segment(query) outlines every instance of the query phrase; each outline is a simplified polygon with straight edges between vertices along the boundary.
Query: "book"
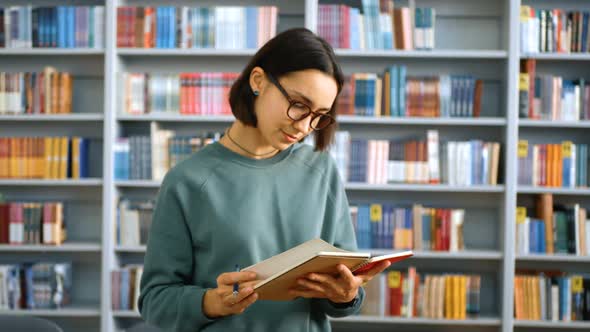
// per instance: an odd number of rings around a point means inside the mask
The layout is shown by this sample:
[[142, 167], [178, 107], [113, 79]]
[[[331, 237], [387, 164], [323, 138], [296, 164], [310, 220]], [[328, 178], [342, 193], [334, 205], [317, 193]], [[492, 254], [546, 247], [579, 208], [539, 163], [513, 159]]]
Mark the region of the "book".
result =
[[279, 254], [243, 269], [243, 271], [255, 271], [259, 280], [254, 286], [254, 290], [258, 295], [258, 299], [265, 300], [286, 301], [294, 298], [289, 292], [290, 288], [295, 288], [297, 279], [311, 273], [323, 273], [338, 274], [337, 269], [338, 264], [344, 264], [355, 274], [363, 273], [382, 261], [387, 260], [394, 263], [413, 256], [412, 250], [377, 256], [373, 256], [369, 253], [353, 252], [338, 248], [320, 239], [316, 238], [308, 241]]

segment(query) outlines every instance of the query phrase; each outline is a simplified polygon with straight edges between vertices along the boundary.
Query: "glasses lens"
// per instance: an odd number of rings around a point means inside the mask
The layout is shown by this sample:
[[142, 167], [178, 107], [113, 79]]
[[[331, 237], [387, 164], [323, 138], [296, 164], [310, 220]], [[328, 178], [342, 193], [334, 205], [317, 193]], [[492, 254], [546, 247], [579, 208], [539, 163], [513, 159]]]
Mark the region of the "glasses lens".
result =
[[311, 124], [312, 128], [316, 129], [317, 130], [322, 129], [332, 124], [333, 120], [333, 118], [327, 115], [319, 115], [312, 120]]
[[292, 103], [287, 111], [287, 115], [293, 120], [298, 121], [308, 116], [311, 112], [311, 111], [307, 105], [300, 103]]

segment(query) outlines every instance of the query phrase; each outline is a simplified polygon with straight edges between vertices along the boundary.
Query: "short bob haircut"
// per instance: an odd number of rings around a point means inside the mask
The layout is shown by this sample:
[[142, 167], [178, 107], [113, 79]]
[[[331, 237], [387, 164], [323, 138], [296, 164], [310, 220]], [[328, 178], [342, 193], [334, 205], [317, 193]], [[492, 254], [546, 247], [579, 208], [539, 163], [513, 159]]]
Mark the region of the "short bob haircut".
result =
[[[342, 89], [344, 77], [340, 67], [337, 63], [333, 49], [326, 41], [309, 30], [304, 28], [293, 28], [285, 31], [277, 35], [266, 43], [251, 59], [231, 88], [229, 96], [229, 102], [233, 113], [236, 118], [245, 124], [253, 127], [257, 127], [257, 120], [254, 110], [254, 103], [255, 97], [249, 83], [251, 71], [258, 66], [278, 80], [279, 78], [292, 72], [310, 69], [315, 69], [332, 76], [336, 80], [339, 95]], [[314, 133], [316, 150], [324, 151], [332, 142], [336, 128], [336, 123]], [[336, 118], [335, 100], [329, 112], [332, 117]]]

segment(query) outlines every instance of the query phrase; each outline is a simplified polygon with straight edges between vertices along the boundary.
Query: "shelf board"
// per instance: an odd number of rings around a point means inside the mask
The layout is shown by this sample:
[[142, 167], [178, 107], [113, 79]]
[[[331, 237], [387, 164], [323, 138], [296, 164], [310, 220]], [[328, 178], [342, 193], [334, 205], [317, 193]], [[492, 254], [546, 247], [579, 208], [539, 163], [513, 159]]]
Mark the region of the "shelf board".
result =
[[426, 50], [362, 50], [336, 49], [335, 52], [337, 56], [344, 57], [361, 57], [372, 58], [376, 57], [381, 58], [436, 58], [459, 59], [506, 59], [508, 56], [508, 52], [501, 50], [448, 50], [444, 49]]
[[135, 121], [139, 122], [146, 121], [173, 122], [203, 122], [210, 123], [215, 122], [228, 123], [232, 122], [235, 118], [229, 115], [191, 115], [171, 114], [161, 113], [163, 114], [153, 113], [152, 114], [136, 115], [118, 115], [116, 120], [123, 121]]
[[254, 49], [222, 49], [206, 48], [200, 49], [196, 48], [186, 49], [181, 49], [177, 48], [171, 49], [147, 48], [116, 48], [116, 54], [124, 56], [251, 56], [255, 54], [256, 50]]
[[40, 55], [45, 56], [50, 55], [69, 56], [92, 55], [104, 55], [104, 49], [86, 48], [0, 48], [0, 55]]
[[74, 187], [91, 186], [101, 186], [103, 181], [99, 178], [90, 178], [86, 179], [66, 179], [60, 180], [46, 179], [0, 179], [0, 186], [70, 186]]
[[114, 310], [113, 313], [113, 317], [120, 318], [141, 318], [141, 316], [139, 312], [132, 310]]
[[8, 245], [4, 244], [0, 245], [0, 252], [66, 252], [72, 252], [76, 253], [81, 252], [101, 252], [101, 245], [97, 243], [65, 243], [61, 245], [38, 245], [34, 244], [12, 245]]
[[583, 321], [561, 322], [545, 321], [523, 320], [514, 320], [514, 326], [517, 327], [543, 328], [560, 329], [558, 330], [565, 329], [581, 329], [586, 331], [590, 330], [590, 321]]
[[471, 326], [499, 326], [502, 321], [498, 318], [480, 318], [460, 320], [434, 319], [417, 317], [417, 318], [392, 317], [372, 316], [367, 316], [360, 315], [356, 316], [352, 316], [341, 318], [331, 318], [330, 320], [334, 322], [359, 323], [393, 324], [422, 325], [444, 325], [446, 326], [450, 325]]
[[[359, 124], [388, 125], [421, 125], [472, 126], [504, 126], [507, 119], [498, 117], [480, 118], [453, 118], [449, 117], [443, 118], [393, 117], [349, 116], [351, 115], [339, 115], [337, 121], [342, 124]], [[229, 123], [235, 120], [234, 116], [228, 115], [193, 115], [167, 114], [126, 115], [117, 115], [118, 121], [139, 121], [180, 122]]]
[[[486, 250], [466, 250], [454, 252], [434, 251], [421, 251], [414, 251], [414, 256], [411, 258], [418, 259], [434, 259], [457, 260], [500, 260], [504, 257], [500, 251]], [[390, 254], [401, 250], [387, 249], [360, 249], [357, 251], [367, 251], [373, 254], [380, 254], [378, 255]]]
[[146, 251], [146, 245], [134, 246], [128, 246], [116, 245], [115, 248], [115, 252], [122, 253], [145, 253]]
[[516, 262], [520, 261], [525, 262], [523, 261], [542, 262], [553, 262], [576, 263], [590, 263], [590, 256], [578, 256], [569, 254], [529, 254], [527, 255], [516, 255]]
[[0, 315], [16, 315], [33, 316], [56, 317], [68, 318], [73, 317], [100, 317], [100, 310], [98, 306], [94, 307], [88, 306], [76, 306], [74, 305], [59, 309], [36, 309], [0, 310]]
[[[345, 189], [353, 191], [407, 191], [440, 192], [455, 192], [492, 193], [497, 192], [499, 193], [504, 191], [504, 185], [488, 186], [461, 186], [441, 185], [419, 184], [390, 184], [382, 185], [363, 183], [358, 183], [354, 182], [345, 184]], [[119, 187], [144, 188], [157, 188], [161, 185], [159, 181], [149, 180], [118, 180], [114, 183]]]
[[518, 186], [517, 190], [519, 194], [537, 194], [548, 193], [560, 195], [571, 195], [590, 196], [590, 188], [571, 188], [549, 187], [522, 186]]
[[439, 185], [423, 184], [388, 184], [382, 185], [352, 182], [345, 185], [346, 190], [367, 191], [406, 191], [429, 192], [456, 192], [479, 193], [500, 193], [504, 191], [504, 185], [494, 185], [460, 186], [440, 184]]
[[590, 53], [532, 53], [530, 54], [522, 54], [520, 57], [524, 59], [549, 60], [553, 60], [576, 61], [590, 61]]
[[337, 119], [338, 122], [344, 124], [371, 124], [394, 125], [429, 125], [452, 126], [503, 126], [507, 123], [505, 118], [495, 117], [468, 118], [450, 117], [423, 118], [421, 117], [382, 117], [360, 116], [340, 115]]
[[31, 122], [40, 122], [44, 121], [51, 122], [68, 121], [66, 122], [83, 121], [103, 121], [104, 119], [103, 114], [92, 114], [74, 113], [69, 114], [51, 114], [47, 115], [41, 114], [30, 114], [8, 115], [0, 115], [0, 122], [14, 121]]
[[159, 188], [161, 184], [161, 182], [160, 181], [150, 180], [116, 180], [114, 184], [118, 187], [141, 188]]
[[590, 121], [586, 120], [572, 121], [561, 121], [545, 120], [523, 119], [519, 119], [518, 122], [520, 127], [535, 127], [558, 128], [590, 128]]

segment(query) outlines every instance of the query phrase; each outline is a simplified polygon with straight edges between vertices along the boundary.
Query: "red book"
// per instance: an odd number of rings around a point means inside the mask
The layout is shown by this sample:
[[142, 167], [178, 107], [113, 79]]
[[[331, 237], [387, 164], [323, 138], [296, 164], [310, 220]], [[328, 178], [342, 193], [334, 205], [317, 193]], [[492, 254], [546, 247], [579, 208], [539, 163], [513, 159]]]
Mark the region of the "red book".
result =
[[403, 288], [402, 288], [404, 276], [400, 271], [390, 271], [387, 276], [390, 302], [389, 304], [391, 316], [401, 316], [401, 310], [403, 303]]

